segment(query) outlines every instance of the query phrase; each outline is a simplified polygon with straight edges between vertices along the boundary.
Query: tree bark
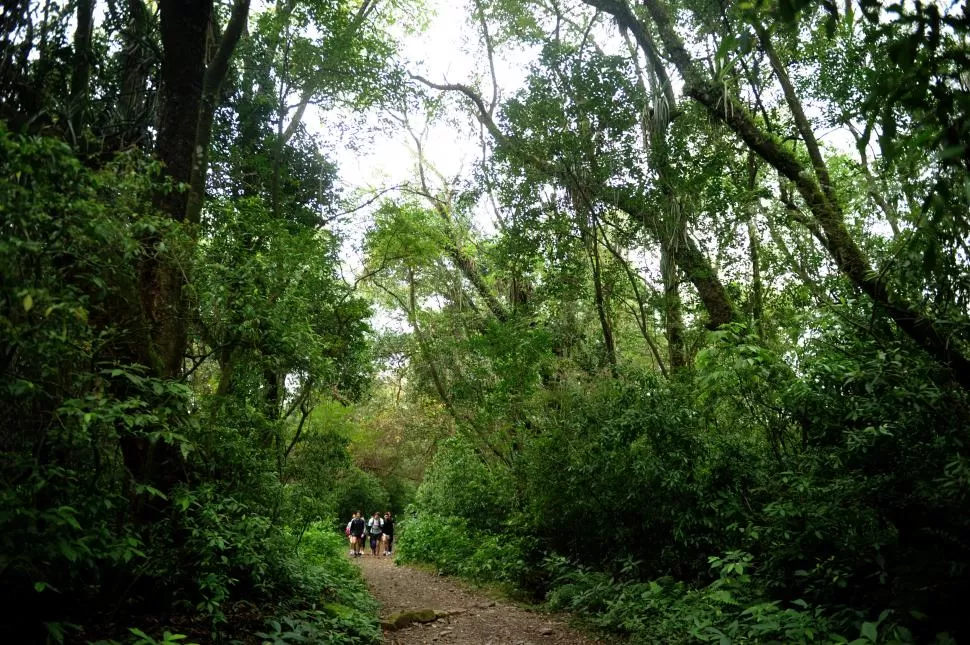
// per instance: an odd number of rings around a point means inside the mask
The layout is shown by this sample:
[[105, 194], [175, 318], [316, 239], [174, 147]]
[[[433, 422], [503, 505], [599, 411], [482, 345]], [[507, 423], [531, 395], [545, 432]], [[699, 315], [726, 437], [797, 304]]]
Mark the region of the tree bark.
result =
[[[676, 244], [670, 244], [669, 252], [686, 277], [694, 287], [708, 315], [708, 328], [715, 329], [724, 324], [738, 320], [736, 307], [706, 255], [699, 249], [695, 241], [682, 229]], [[635, 197], [614, 191], [604, 191], [602, 198], [644, 224], [653, 239], [662, 245], [666, 234], [657, 219], [646, 212]]]
[[[661, 0], [642, 0], [657, 29], [668, 56], [684, 80], [684, 92], [706, 107], [712, 117], [726, 124], [753, 151], [793, 184], [810, 210], [823, 235], [820, 240], [842, 273], [892, 319], [900, 329], [937, 361], [952, 369], [954, 379], [965, 389], [970, 389], [970, 362], [954, 345], [934, 321], [922, 315], [914, 304], [894, 294], [883, 276], [873, 271], [868, 259], [849, 232], [839, 203], [830, 184], [815, 158], [808, 168], [795, 155], [757, 125], [740, 100], [708, 76], [688, 52], [682, 40], [675, 30], [667, 8]], [[812, 158], [818, 150], [811, 150], [812, 135], [801, 133]], [[625, 19], [623, 13], [614, 13], [616, 20]], [[791, 106], [792, 90], [786, 98]], [[803, 122], [799, 127], [800, 131], [807, 126]]]
[[74, 47], [72, 63], [72, 71], [70, 87], [70, 116], [69, 120], [72, 136], [76, 145], [80, 140], [88, 109], [90, 94], [90, 72], [93, 55], [92, 48], [92, 42], [94, 23], [95, 0], [78, 0], [76, 12], [77, 23], [74, 38]]
[[582, 236], [587, 256], [590, 262], [594, 292], [594, 303], [600, 324], [606, 358], [615, 377], [617, 365], [615, 343], [611, 319], [608, 309], [602, 282], [601, 261], [598, 246], [598, 228], [595, 214], [589, 201], [583, 197], [581, 192], [575, 189], [569, 190], [575, 213], [575, 217]]
[[668, 360], [673, 374], [687, 365], [683, 334], [682, 304], [679, 292], [679, 282], [677, 274], [676, 264], [673, 258], [669, 243], [662, 242], [660, 263], [661, 275], [663, 285], [664, 319], [666, 336], [668, 347]]
[[758, 203], [755, 193], [758, 174], [758, 163], [756, 157], [752, 154], [748, 155], [748, 188], [750, 202], [747, 215], [746, 224], [748, 236], [752, 281], [751, 314], [752, 322], [761, 341], [764, 342], [766, 338], [766, 330], [764, 326], [763, 303], [763, 288], [760, 264], [760, 239], [757, 227], [756, 218]]
[[595, 226], [591, 232], [590, 255], [594, 281], [594, 297], [603, 335], [606, 356], [613, 375], [617, 376], [617, 362], [615, 342], [612, 320], [609, 304], [603, 284], [601, 266], [601, 258], [599, 249], [598, 235]]
[[[218, 88], [228, 69], [228, 61], [248, 14], [248, 0], [237, 0], [231, 22], [211, 64], [206, 68], [208, 35], [212, 18], [212, 0], [159, 0], [162, 49], [161, 80], [157, 154], [164, 164], [167, 177], [175, 184], [171, 190], [160, 191], [155, 198], [156, 206], [175, 223], [197, 224], [204, 190], [205, 169]], [[171, 252], [161, 248], [161, 234], [153, 234], [142, 240], [145, 252], [139, 271], [142, 312], [152, 340], [137, 359], [150, 367], [156, 377], [177, 378], [182, 372], [187, 341], [187, 304], [182, 290], [192, 267], [179, 265]], [[165, 493], [180, 479], [183, 461], [175, 445], [164, 442], [150, 443], [146, 437], [129, 435], [122, 439], [122, 450], [126, 467], [135, 481], [144, 482]], [[136, 516], [142, 521], [153, 521], [164, 511], [164, 505], [157, 500], [137, 501]], [[190, 228], [184, 256], [191, 258], [193, 234]], [[189, 210], [191, 197], [196, 210]], [[188, 192], [182, 189], [187, 183], [190, 187]]]
[[213, 58], [205, 70], [195, 127], [194, 146], [192, 150], [189, 190], [186, 207], [185, 220], [192, 225], [200, 223], [208, 166], [208, 159], [211, 142], [213, 122], [221, 87], [228, 72], [230, 59], [241, 37], [249, 15], [250, 0], [236, 0], [233, 6], [231, 17]]
[[150, 36], [150, 17], [144, 0], [127, 0], [127, 22], [122, 32], [121, 71], [119, 105], [119, 122], [117, 123], [116, 148], [121, 149], [127, 146], [143, 144], [148, 140], [148, 128], [150, 124], [148, 111], [147, 92], [148, 79], [152, 65], [152, 57], [150, 48], [146, 46]]
[[764, 327], [763, 302], [763, 287], [760, 266], [760, 241], [753, 215], [747, 219], [746, 223], [749, 241], [749, 249], [752, 279], [752, 301], [751, 312], [752, 322], [760, 339], [764, 341], [766, 337], [766, 331]]
[[[161, 67], [157, 153], [164, 165], [166, 174], [174, 186], [156, 195], [156, 204], [172, 221], [181, 222], [186, 218], [187, 193], [181, 188], [190, 183], [205, 65], [207, 33], [212, 11], [212, 0], [160, 0], [160, 22], [163, 53]], [[144, 359], [160, 376], [174, 378], [181, 372], [187, 337], [183, 297], [184, 274], [172, 259], [158, 249], [159, 238], [154, 236], [144, 241], [147, 251], [140, 270], [140, 288], [144, 313], [152, 341]]]
[[[167, 175], [175, 182], [188, 185], [191, 180], [192, 169], [206, 66], [207, 36], [213, 8], [213, 0], [159, 0], [162, 53], [157, 153], [165, 165]], [[162, 197], [162, 205], [167, 215], [175, 221], [184, 221], [188, 194], [183, 190], [176, 190]]]
[[622, 267], [627, 276], [636, 301], [637, 309], [631, 309], [641, 334], [648, 346], [661, 373], [665, 379], [669, 377], [668, 371], [659, 349], [647, 326], [646, 300], [640, 289], [640, 283], [644, 281], [634, 270], [616, 247], [611, 244], [604, 229], [600, 225], [604, 245], [614, 258]]

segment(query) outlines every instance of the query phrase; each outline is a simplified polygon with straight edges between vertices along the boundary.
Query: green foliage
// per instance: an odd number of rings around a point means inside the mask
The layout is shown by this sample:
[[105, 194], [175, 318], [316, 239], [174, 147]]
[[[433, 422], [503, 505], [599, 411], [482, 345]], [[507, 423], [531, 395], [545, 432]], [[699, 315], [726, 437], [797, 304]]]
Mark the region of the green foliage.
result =
[[[863, 645], [869, 643], [903, 644], [929, 641], [917, 640], [911, 631], [901, 624], [897, 613], [886, 609], [870, 622], [859, 612], [846, 609], [833, 614], [823, 606], [813, 606], [801, 598], [789, 601], [767, 600], [750, 574], [754, 558], [744, 552], [733, 552], [721, 557], [709, 558], [718, 578], [705, 587], [691, 588], [668, 577], [646, 582], [594, 572], [560, 558], [550, 558], [544, 564], [555, 580], [547, 602], [550, 609], [572, 611], [586, 617], [590, 625], [609, 632], [628, 635], [631, 643], [669, 642], [674, 643], [814, 643]], [[932, 642], [941, 644], [954, 642], [946, 633], [936, 634]]]
[[496, 530], [506, 520], [513, 500], [513, 483], [500, 468], [491, 468], [473, 448], [469, 441], [455, 437], [442, 443], [423, 482], [417, 492], [416, 503], [423, 512], [442, 517], [461, 518], [471, 530]]
[[[472, 8], [493, 67], [507, 45], [532, 47], [523, 87], [476, 104], [487, 133], [473, 181], [429, 187], [431, 146], [421, 148], [421, 188], [380, 204], [363, 240], [370, 301], [343, 280], [341, 241], [328, 227], [340, 214], [338, 169], [303, 123], [304, 110], [389, 104], [411, 111], [390, 35], [424, 20], [411, 2], [288, 2], [252, 14], [237, 63], [221, 87], [201, 226], [183, 225], [165, 170], [138, 151], [177, 146], [190, 158], [193, 141], [166, 141], [167, 80], [161, 84], [157, 20], [141, 2], [111, 3], [84, 45], [84, 3], [15, 2], [0, 22], [0, 426], [0, 631], [57, 642], [109, 638], [138, 645], [257, 637], [270, 642], [376, 642], [380, 637], [372, 603], [337, 531], [351, 512], [415, 506], [400, 524], [399, 557], [481, 582], [499, 581], [637, 642], [739, 642], [912, 643], [967, 638], [962, 599], [970, 593], [970, 405], [966, 376], [955, 369], [968, 356], [970, 144], [966, 7], [933, 3], [706, 2], [580, 2], [562, 14], [557, 4], [481, 0]], [[402, 322], [369, 347], [371, 300]], [[481, 233], [475, 219], [487, 196], [497, 216], [494, 234]], [[705, 330], [720, 306], [733, 322]]]
[[83, 167], [64, 144], [50, 139], [12, 135], [0, 124], [0, 209], [4, 220], [0, 254], [0, 343], [4, 346], [0, 388], [3, 404], [0, 473], [0, 566], [4, 602], [12, 621], [31, 614], [27, 607], [45, 607], [41, 615], [55, 624], [68, 605], [81, 612], [98, 602], [98, 588], [145, 558], [145, 537], [131, 525], [131, 495], [161, 495], [150, 488], [125, 491], [118, 443], [137, 438], [184, 445], [186, 426], [179, 416], [189, 400], [186, 386], [151, 377], [144, 366], [121, 363], [115, 357], [140, 341], [134, 320], [114, 316], [118, 303], [134, 297], [135, 264], [140, 256], [136, 235], [166, 230], [145, 205], [156, 169], [134, 154], [95, 172]]
[[360, 511], [366, 518], [371, 516], [373, 512], [387, 510], [390, 506], [390, 499], [388, 494], [377, 477], [357, 467], [348, 468], [336, 483], [335, 495], [336, 505], [339, 510], [338, 518], [343, 518], [340, 524], [343, 527], [355, 511]]
[[[698, 372], [690, 382], [665, 382], [648, 375], [627, 374], [615, 381], [563, 382], [526, 400], [531, 429], [509, 473], [496, 478], [460, 441], [444, 444], [418, 495], [416, 513], [401, 544], [407, 559], [433, 563], [444, 571], [478, 579], [509, 580], [548, 597], [554, 608], [578, 611], [599, 628], [629, 633], [644, 642], [865, 642], [874, 628], [881, 642], [918, 642], [936, 637], [932, 625], [917, 618], [933, 611], [944, 620], [958, 610], [945, 599], [962, 594], [966, 527], [959, 451], [967, 429], [965, 393], [933, 386], [935, 366], [900, 346], [893, 348], [821, 331], [799, 351], [798, 372], [740, 329], [722, 331], [698, 362]], [[513, 576], [476, 565], [491, 536], [476, 533], [476, 513], [466, 513], [465, 503], [510, 495], [503, 521], [491, 526], [500, 544], [519, 542], [524, 548], [503, 556], [502, 563], [523, 562]], [[538, 567], [543, 551], [556, 566]], [[517, 484], [506, 489], [507, 476]]]
[[729, 539], [725, 527], [740, 519], [739, 501], [756, 483], [759, 457], [754, 443], [743, 437], [721, 437], [701, 431], [700, 417], [684, 404], [687, 393], [678, 386], [665, 384], [645, 374], [642, 380], [598, 384], [576, 383], [563, 387], [554, 399], [541, 400], [548, 408], [547, 416], [539, 418], [536, 436], [529, 441], [517, 466], [527, 501], [524, 510], [529, 527], [542, 527], [543, 545], [555, 551], [573, 554], [588, 562], [613, 562], [616, 545], [648, 571], [666, 572], [673, 569], [690, 578], [704, 567], [706, 555], [712, 547]]
[[[176, 643], [180, 643], [186, 639], [186, 636], [182, 634], [175, 634], [168, 631], [163, 631], [161, 639], [156, 639], [150, 636], [143, 631], [137, 628], [129, 628], [129, 630], [135, 638], [130, 645], [172, 645]], [[185, 645], [194, 645], [190, 643], [185, 643]]]
[[377, 604], [369, 594], [357, 568], [346, 558], [346, 541], [342, 533], [334, 532], [323, 523], [315, 523], [308, 527], [300, 537], [297, 552], [298, 575], [295, 580], [306, 598], [315, 598], [311, 607], [298, 609], [267, 622], [269, 629], [256, 635], [274, 642], [307, 642], [365, 644], [380, 642], [381, 633], [377, 618]]
[[[280, 396], [268, 406], [264, 370], [296, 375], [304, 386], [307, 417], [320, 390], [359, 392], [367, 371], [362, 361], [367, 305], [350, 295], [335, 275], [334, 239], [320, 233], [272, 225], [257, 203], [224, 206], [226, 216], [201, 248], [208, 261], [192, 287], [205, 324], [198, 341], [239, 347], [217, 370], [204, 362], [189, 383], [157, 378], [149, 366], [131, 361], [143, 347], [144, 322], [139, 319], [137, 273], [145, 259], [143, 239], [157, 240], [152, 252], [180, 262], [187, 259], [184, 235], [151, 212], [152, 192], [161, 188], [156, 166], [132, 153], [94, 171], [82, 165], [63, 142], [12, 134], [0, 127], [0, 212], [4, 213], [0, 257], [0, 337], [4, 348], [0, 378], [5, 423], [0, 434], [0, 579], [4, 606], [3, 631], [61, 642], [80, 633], [89, 640], [107, 637], [148, 642], [205, 641], [245, 629], [238, 600], [278, 605], [335, 642], [373, 642], [377, 637], [376, 619], [356, 572], [348, 569], [338, 535], [317, 553], [330, 555], [312, 565], [296, 552], [300, 529], [335, 512], [340, 473], [352, 471], [346, 435], [332, 430], [334, 415], [299, 422], [273, 411], [293, 403]], [[185, 626], [118, 634], [127, 617], [155, 612], [197, 617]], [[163, 467], [152, 478], [136, 476], [128, 465], [146, 457], [150, 450]], [[244, 260], [233, 251], [246, 236], [259, 236], [266, 248]], [[321, 597], [355, 609], [320, 611]], [[371, 492], [383, 509], [388, 499], [378, 483]], [[330, 298], [333, 306], [322, 306], [312, 297]], [[235, 272], [216, 261], [235, 263]]]
[[226, 620], [222, 607], [240, 585], [265, 593], [269, 591], [272, 581], [271, 567], [278, 566], [283, 556], [279, 539], [270, 529], [270, 520], [257, 512], [251, 505], [238, 501], [224, 491], [210, 485], [193, 489], [181, 488], [173, 493], [174, 504], [182, 513], [178, 521], [184, 540], [173, 553], [177, 558], [181, 550], [180, 574], [192, 576], [195, 588], [191, 594], [185, 589], [176, 603], [190, 603], [195, 598], [195, 606], [191, 608], [211, 616], [217, 624]]
[[496, 533], [474, 528], [463, 518], [426, 514], [410, 517], [399, 523], [399, 532], [395, 538], [397, 561], [404, 563], [416, 562], [433, 564], [442, 574], [459, 576], [478, 582], [503, 582], [520, 588], [529, 576], [528, 561], [534, 539], [529, 537], [517, 537], [504, 533]]
[[[365, 501], [387, 507], [388, 493], [352, 463], [346, 419], [331, 408], [360, 398], [370, 377], [366, 337], [370, 307], [341, 277], [338, 236], [322, 226], [339, 211], [335, 166], [300, 121], [307, 106], [361, 108], [385, 100], [401, 79], [389, 61], [397, 46], [388, 29], [420, 23], [420, 15], [401, 20], [405, 2], [311, 2], [252, 8], [240, 48], [246, 64], [228, 61], [227, 77], [200, 116], [193, 112], [198, 95], [161, 82], [174, 55], [159, 39], [173, 8], [137, 2], [94, 8], [94, 3], [5, 5], [0, 36], [0, 227], [0, 471], [0, 630], [26, 640], [132, 642], [140, 645], [249, 639], [266, 616], [278, 613], [273, 639], [368, 643], [379, 639], [374, 609], [355, 570], [348, 567], [339, 535], [320, 539], [315, 523], [329, 523], [346, 499], [363, 489]], [[199, 154], [213, 163], [202, 167], [204, 203], [201, 226], [182, 221], [184, 187], [162, 179]], [[194, 6], [201, 21], [231, 27], [221, 3]], [[216, 109], [212, 154], [206, 125], [193, 135]], [[182, 135], [165, 125], [172, 114], [184, 117]], [[290, 94], [299, 95], [303, 107], [289, 106]], [[166, 166], [147, 158], [151, 151], [166, 159]], [[85, 45], [84, 23], [90, 23], [90, 45]]]
[[432, 261], [439, 255], [442, 245], [447, 244], [447, 235], [442, 222], [435, 212], [413, 201], [399, 203], [389, 202], [382, 203], [375, 216], [373, 225], [367, 236], [368, 253], [375, 268], [394, 265], [400, 263], [410, 267], [416, 267]]

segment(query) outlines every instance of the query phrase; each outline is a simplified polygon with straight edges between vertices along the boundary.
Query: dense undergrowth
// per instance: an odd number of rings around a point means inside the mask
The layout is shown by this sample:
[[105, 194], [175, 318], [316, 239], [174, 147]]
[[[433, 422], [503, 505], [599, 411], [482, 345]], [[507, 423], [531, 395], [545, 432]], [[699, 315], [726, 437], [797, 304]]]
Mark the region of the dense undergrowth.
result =
[[798, 371], [737, 331], [723, 331], [689, 378], [669, 383], [648, 374], [628, 374], [617, 380], [564, 380], [526, 402], [522, 414], [530, 420], [531, 432], [509, 467], [485, 460], [468, 439], [451, 438], [438, 453], [400, 538], [400, 558], [435, 564], [442, 571], [480, 581], [500, 581], [546, 601], [552, 609], [573, 611], [604, 631], [629, 635], [633, 642], [769, 642], [947, 643], [965, 633], [960, 600], [968, 590], [966, 568], [970, 561], [966, 470], [961, 451], [967, 439], [967, 396], [958, 388], [933, 382], [939, 375], [905, 346], [870, 343], [834, 332], [822, 332], [798, 354]]
[[[239, 308], [258, 306], [267, 289], [281, 289], [279, 306], [290, 316], [284, 328], [262, 330], [259, 340], [274, 347], [242, 345], [234, 357], [232, 376], [211, 368], [183, 381], [154, 377], [146, 366], [130, 360], [143, 329], [134, 313], [136, 270], [145, 259], [139, 236], [161, 236], [177, 261], [181, 240], [152, 212], [150, 191], [158, 187], [157, 167], [135, 154], [123, 156], [97, 171], [84, 167], [67, 146], [54, 139], [13, 135], [0, 127], [0, 206], [4, 230], [0, 246], [0, 323], [2, 420], [0, 474], [0, 632], [24, 642], [114, 642], [147, 644], [182, 635], [192, 642], [294, 642], [370, 643], [379, 639], [375, 608], [355, 568], [346, 561], [343, 538], [334, 531], [334, 517], [347, 515], [357, 504], [387, 504], [387, 494], [353, 463], [348, 452], [348, 419], [341, 406], [320, 405], [300, 423], [300, 443], [294, 421], [278, 416], [253, 379], [270, 367], [289, 369], [287, 361], [314, 369], [314, 361], [353, 363], [367, 309], [351, 297], [334, 308], [315, 308], [318, 316], [344, 315], [349, 326], [343, 330], [296, 318], [298, 289], [336, 285], [328, 259], [333, 241], [319, 235], [257, 221], [258, 210], [227, 219], [202, 252], [212, 254], [258, 225], [265, 240], [277, 239], [291, 258], [302, 249], [318, 261], [316, 274], [304, 263], [303, 280], [267, 286], [264, 275], [238, 265], [231, 279], [253, 299], [243, 305], [230, 300], [217, 270], [198, 277], [199, 299], [206, 301], [207, 333], [247, 333], [229, 321]], [[281, 315], [262, 299], [263, 310], [253, 315], [267, 326]], [[236, 387], [217, 387], [224, 378], [233, 378]]]

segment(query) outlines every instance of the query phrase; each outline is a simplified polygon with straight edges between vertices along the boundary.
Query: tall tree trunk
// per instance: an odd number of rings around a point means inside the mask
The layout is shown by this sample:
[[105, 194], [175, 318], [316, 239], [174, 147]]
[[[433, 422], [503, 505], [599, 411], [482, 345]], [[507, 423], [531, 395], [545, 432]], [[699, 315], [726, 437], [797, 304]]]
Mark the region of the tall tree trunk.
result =
[[[159, 0], [162, 53], [157, 152], [164, 163], [167, 175], [173, 180], [186, 185], [190, 183], [206, 66], [207, 38], [213, 7], [213, 0]], [[187, 194], [182, 189], [163, 194], [161, 204], [169, 217], [176, 221], [184, 221], [186, 212]]]
[[677, 273], [677, 267], [672, 255], [669, 242], [662, 242], [660, 264], [663, 287], [664, 317], [670, 369], [674, 373], [686, 366], [687, 362], [683, 334], [682, 304], [679, 292], [679, 281]]
[[[167, 177], [180, 188], [163, 191], [156, 196], [156, 203], [173, 221], [198, 224], [201, 214], [212, 125], [219, 89], [228, 69], [229, 58], [239, 39], [248, 14], [248, 0], [237, 0], [230, 23], [208, 68], [206, 64], [209, 27], [212, 17], [212, 0], [160, 0], [162, 51], [157, 154], [165, 165]], [[140, 281], [143, 309], [153, 342], [144, 359], [163, 377], [176, 377], [181, 373], [187, 338], [187, 319], [182, 289], [192, 267], [176, 265], [175, 261], [155, 248], [147, 254], [140, 271]], [[146, 245], [156, 247], [159, 240], [150, 238]], [[188, 185], [187, 193], [179, 187]]]
[[653, 356], [657, 366], [664, 378], [670, 378], [659, 348], [652, 336], [647, 324], [648, 317], [646, 300], [640, 286], [648, 286], [630, 265], [620, 252], [609, 240], [600, 224], [600, 229], [604, 245], [616, 261], [620, 264], [627, 276], [636, 301], [636, 309], [630, 307], [638, 327]]
[[[227, 72], [229, 59], [248, 16], [248, 0], [237, 0], [233, 8], [232, 18], [212, 61], [207, 67], [208, 38], [213, 8], [213, 0], [159, 0], [162, 53], [157, 154], [164, 164], [167, 175], [177, 188], [158, 192], [155, 205], [175, 223], [197, 224], [200, 214], [215, 105], [221, 83]], [[137, 359], [150, 367], [155, 376], [175, 378], [181, 375], [187, 343], [187, 304], [182, 291], [192, 266], [178, 263], [173, 254], [161, 247], [159, 235], [152, 235], [141, 241], [146, 251], [138, 273], [143, 315], [149, 330], [150, 341]], [[121, 441], [125, 464], [135, 481], [144, 482], [163, 492], [169, 491], [181, 476], [183, 459], [175, 445], [164, 442], [151, 443], [144, 437], [128, 435]], [[165, 511], [160, 501], [139, 504], [138, 518], [150, 522]], [[191, 262], [194, 234], [190, 226], [181, 261]], [[180, 188], [188, 183], [188, 193]]]
[[763, 289], [760, 265], [760, 241], [753, 213], [748, 218], [746, 223], [749, 241], [749, 247], [752, 277], [751, 315], [753, 324], [760, 339], [764, 341], [766, 337], [766, 331], [764, 327], [763, 300]]
[[614, 375], [616, 375], [616, 353], [611, 318], [609, 314], [602, 282], [601, 261], [599, 250], [597, 219], [589, 201], [584, 192], [574, 187], [568, 190], [573, 206], [575, 219], [581, 234], [586, 253], [590, 263], [594, 294], [594, 304], [600, 324], [606, 358]]
[[90, 94], [90, 72], [93, 55], [92, 48], [92, 42], [94, 23], [95, 0], [77, 0], [76, 18], [77, 22], [74, 38], [74, 47], [72, 63], [72, 71], [70, 87], [70, 116], [69, 121], [74, 142], [79, 143], [88, 109]]
[[[206, 60], [207, 34], [212, 12], [212, 0], [160, 0], [160, 23], [163, 54], [160, 73], [159, 112], [157, 154], [165, 166], [166, 175], [175, 185], [172, 190], [161, 191], [156, 197], [156, 204], [168, 217], [177, 222], [184, 222], [188, 195], [181, 187], [190, 183]], [[146, 241], [152, 249], [147, 253], [140, 272], [142, 302], [146, 320], [151, 329], [152, 347], [147, 348], [146, 363], [153, 366], [158, 375], [172, 378], [180, 375], [187, 339], [187, 327], [184, 313], [183, 290], [184, 274], [171, 258], [157, 249], [158, 239], [153, 238]]]
[[613, 326], [608, 303], [603, 284], [597, 229], [594, 224], [590, 232], [590, 241], [588, 251], [591, 263], [594, 286], [594, 298], [602, 332], [606, 357], [614, 376], [616, 376], [617, 361]]
[[219, 380], [216, 393], [218, 399], [229, 395], [232, 391], [235, 372], [239, 357], [239, 349], [227, 343], [218, 353], [219, 375]]
[[277, 72], [281, 76], [277, 90], [276, 103], [276, 131], [273, 143], [271, 162], [270, 196], [271, 211], [275, 220], [279, 220], [281, 216], [281, 179], [284, 145], [284, 120], [288, 112], [286, 89], [288, 85], [289, 57], [290, 48], [288, 24], [282, 32], [283, 44], [283, 57], [282, 64]]
[[[641, 138], [652, 166], [657, 173], [661, 189], [671, 207], [663, 224], [671, 233], [660, 238], [660, 267], [663, 286], [664, 320], [671, 371], [676, 372], [687, 364], [683, 335], [682, 303], [679, 291], [679, 282], [674, 252], [681, 239], [687, 238], [676, 187], [670, 165], [667, 138], [669, 127], [669, 115], [677, 109], [676, 102], [669, 79], [652, 37], [644, 28], [633, 32], [634, 39], [646, 56], [649, 66], [645, 69], [640, 65], [636, 47], [627, 34], [623, 34], [633, 61], [639, 86], [644, 95], [653, 97], [653, 111], [656, 115], [652, 122], [645, 110], [640, 117]], [[616, 10], [629, 9], [624, 5], [618, 5]], [[663, 93], [656, 92], [658, 84]]]
[[191, 161], [189, 188], [186, 204], [185, 220], [192, 225], [200, 224], [208, 167], [209, 150], [211, 143], [213, 122], [222, 84], [229, 70], [229, 63], [248, 21], [250, 0], [235, 0], [228, 25], [203, 76], [203, 82], [195, 128], [195, 138]]
[[766, 330], [764, 326], [762, 277], [760, 265], [760, 239], [757, 228], [756, 217], [758, 209], [758, 199], [755, 193], [759, 167], [758, 160], [754, 154], [748, 154], [748, 187], [750, 201], [746, 222], [749, 244], [749, 252], [752, 276], [751, 316], [753, 324], [760, 339], [763, 343], [766, 338]]
[[122, 33], [121, 71], [119, 105], [119, 118], [116, 148], [120, 149], [130, 145], [140, 145], [147, 142], [151, 116], [148, 112], [148, 80], [154, 61], [154, 54], [149, 46], [151, 26], [151, 19], [144, 0], [127, 0], [126, 5], [127, 13], [125, 26]]
[[[160, 191], [155, 197], [156, 206], [176, 223], [185, 219], [187, 194], [177, 186], [189, 184], [205, 67], [207, 34], [212, 11], [212, 0], [159, 0], [162, 48], [161, 77], [157, 154], [164, 164], [167, 176], [174, 185], [172, 190]], [[143, 315], [151, 338], [138, 360], [150, 367], [155, 376], [174, 379], [181, 373], [187, 342], [187, 325], [183, 295], [184, 271], [162, 246], [159, 234], [151, 234], [141, 241], [145, 251], [139, 270], [139, 285]], [[126, 468], [136, 482], [149, 485], [164, 493], [170, 490], [181, 478], [182, 460], [178, 449], [171, 443], [150, 441], [144, 436], [126, 435], [122, 440], [122, 452]], [[157, 520], [165, 513], [165, 502], [160, 498], [141, 499], [134, 497], [135, 519], [145, 523]], [[192, 249], [184, 249], [189, 256]]]
[[675, 243], [669, 240], [668, 226], [662, 226], [656, 217], [646, 212], [638, 200], [615, 191], [604, 191], [603, 199], [643, 223], [653, 239], [663, 246], [667, 238], [668, 250], [674, 261], [695, 289], [708, 315], [708, 328], [715, 329], [724, 324], [738, 320], [738, 314], [734, 303], [709, 260], [681, 224]]

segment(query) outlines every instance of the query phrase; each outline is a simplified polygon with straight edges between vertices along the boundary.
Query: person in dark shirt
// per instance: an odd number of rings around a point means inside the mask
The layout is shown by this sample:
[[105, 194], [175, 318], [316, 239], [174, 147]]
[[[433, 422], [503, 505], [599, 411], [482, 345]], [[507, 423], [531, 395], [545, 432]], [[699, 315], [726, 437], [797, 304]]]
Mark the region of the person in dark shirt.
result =
[[366, 527], [366, 523], [362, 516], [361, 512], [357, 510], [350, 524], [350, 529], [351, 541], [354, 548], [354, 557], [360, 557], [362, 554], [362, 550], [365, 538], [364, 537]]
[[392, 555], [394, 534], [394, 521], [390, 512], [386, 511], [384, 516], [383, 525], [383, 543], [384, 555], [388, 556]]

